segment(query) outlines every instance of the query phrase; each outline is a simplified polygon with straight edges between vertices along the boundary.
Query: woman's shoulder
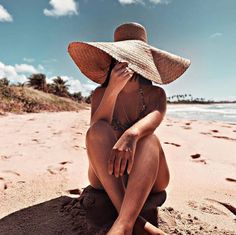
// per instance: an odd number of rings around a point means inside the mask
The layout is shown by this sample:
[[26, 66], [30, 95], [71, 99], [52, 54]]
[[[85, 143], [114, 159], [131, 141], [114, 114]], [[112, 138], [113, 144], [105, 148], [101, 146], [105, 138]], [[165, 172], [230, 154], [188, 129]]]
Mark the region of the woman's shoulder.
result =
[[105, 91], [105, 87], [99, 86], [95, 88], [92, 94], [92, 98], [94, 99], [98, 99], [101, 98], [101, 95], [102, 97]]
[[157, 97], [157, 98], [159, 97], [160, 99], [160, 96], [166, 96], [165, 90], [161, 87], [156, 85], [149, 85], [151, 86], [147, 86], [143, 87], [144, 92], [147, 92], [145, 93], [152, 97]]
[[146, 88], [146, 92], [144, 91], [146, 94], [147, 98], [147, 109], [148, 113], [158, 106], [165, 106], [166, 102], [166, 95], [165, 91], [162, 87], [154, 85], [151, 86]]

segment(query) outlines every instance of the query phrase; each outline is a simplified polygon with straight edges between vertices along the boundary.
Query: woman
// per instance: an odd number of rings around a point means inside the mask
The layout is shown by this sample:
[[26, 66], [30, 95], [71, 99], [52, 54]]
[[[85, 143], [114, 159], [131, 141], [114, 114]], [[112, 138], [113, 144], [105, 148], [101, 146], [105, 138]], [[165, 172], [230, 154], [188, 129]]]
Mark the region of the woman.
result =
[[[88, 177], [91, 184], [94, 188], [106, 190], [119, 215], [108, 233], [110, 235], [118, 235], [145, 234], [165, 234], [139, 215], [149, 193], [163, 191], [169, 183], [169, 171], [164, 152], [158, 137], [154, 132], [163, 119], [166, 111], [166, 95], [164, 89], [158, 86], [153, 86], [151, 80], [163, 85], [174, 80], [186, 70], [190, 63], [189, 61], [171, 54], [152, 47], [147, 44], [147, 37], [145, 28], [140, 24], [132, 22], [120, 25], [114, 33], [115, 43], [71, 43], [69, 49], [70, 54], [75, 62], [86, 76], [103, 85], [95, 89], [92, 96], [90, 126], [86, 134], [86, 144], [89, 161]], [[86, 54], [91, 57], [90, 61], [85, 59]], [[106, 71], [104, 74], [102, 68]]]

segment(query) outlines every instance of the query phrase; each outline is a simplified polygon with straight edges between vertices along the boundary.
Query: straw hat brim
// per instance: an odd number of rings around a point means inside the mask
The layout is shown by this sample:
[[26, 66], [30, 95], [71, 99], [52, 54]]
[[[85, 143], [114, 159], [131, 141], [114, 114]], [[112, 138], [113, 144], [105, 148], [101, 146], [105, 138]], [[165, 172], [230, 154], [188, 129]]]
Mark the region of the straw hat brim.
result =
[[83, 74], [96, 83], [102, 84], [106, 79], [112, 57], [119, 61], [119, 62], [124, 61], [128, 63], [128, 67], [132, 69], [133, 71], [158, 84], [167, 84], [175, 80], [183, 74], [190, 65], [190, 60], [184, 58], [154, 47], [140, 40], [122, 40], [124, 41], [108, 42], [73, 42], [69, 44], [68, 51], [73, 60]]

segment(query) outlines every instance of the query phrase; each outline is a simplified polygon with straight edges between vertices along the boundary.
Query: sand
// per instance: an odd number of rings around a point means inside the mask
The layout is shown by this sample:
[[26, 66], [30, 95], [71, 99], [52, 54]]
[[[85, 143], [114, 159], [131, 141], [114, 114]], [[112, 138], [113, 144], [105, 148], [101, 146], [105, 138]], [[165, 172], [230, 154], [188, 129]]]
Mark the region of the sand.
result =
[[[217, 121], [206, 121], [178, 119], [166, 116], [161, 124], [156, 130], [162, 144], [169, 166], [171, 179], [167, 189], [167, 199], [160, 210], [160, 227], [169, 234], [236, 234], [236, 219], [235, 215], [236, 199], [236, 123], [228, 123]], [[88, 163], [85, 144], [85, 135], [89, 126], [90, 110], [83, 110], [78, 112], [36, 113], [18, 115], [9, 113], [5, 116], [0, 116], [0, 141], [1, 145], [0, 152], [0, 218], [5, 218], [1, 220], [0, 227], [4, 225], [8, 227], [16, 221], [16, 215], [23, 217], [28, 215], [20, 210], [44, 202], [44, 210], [50, 214], [50, 207], [46, 207], [47, 201], [68, 195], [72, 189], [77, 189], [81, 192], [89, 183], [87, 176]], [[52, 231], [52, 226], [49, 226], [51, 220], [47, 220], [48, 226], [47, 234], [60, 234]], [[10, 234], [18, 234], [12, 226]], [[7, 219], [11, 218], [11, 223], [4, 222]], [[59, 226], [62, 221], [58, 220]], [[33, 234], [38, 234], [36, 230]], [[31, 225], [27, 225], [29, 229]]]

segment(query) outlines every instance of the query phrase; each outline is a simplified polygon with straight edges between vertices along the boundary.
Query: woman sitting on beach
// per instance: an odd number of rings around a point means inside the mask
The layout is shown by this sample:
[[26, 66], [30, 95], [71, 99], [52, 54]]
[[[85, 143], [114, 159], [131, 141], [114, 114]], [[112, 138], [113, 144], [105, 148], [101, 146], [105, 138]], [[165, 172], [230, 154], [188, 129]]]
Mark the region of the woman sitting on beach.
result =
[[[165, 190], [169, 182], [169, 171], [165, 155], [158, 137], [154, 132], [163, 119], [166, 111], [166, 95], [164, 89], [158, 86], [154, 86], [151, 81], [161, 84], [168, 83], [180, 76], [189, 66], [189, 61], [147, 45], [147, 37], [145, 28], [140, 24], [132, 22], [120, 25], [115, 31], [115, 42], [111, 44], [105, 42], [99, 44], [94, 42], [86, 44], [72, 43], [69, 48], [70, 54], [83, 73], [95, 80], [93, 70], [87, 71], [85, 64], [78, 60], [78, 55], [82, 56], [86, 45], [88, 55], [96, 54], [101, 57], [97, 63], [105, 63], [109, 55], [115, 55], [116, 59], [110, 57], [109, 69], [103, 82], [98, 82], [103, 85], [96, 88], [92, 96], [90, 126], [86, 134], [86, 144], [89, 161], [88, 177], [91, 184], [94, 188], [105, 190], [110, 198], [118, 213], [118, 217], [109, 231], [107, 235], [116, 235], [147, 234], [165, 234], [139, 215], [142, 208], [149, 194], [153, 192], [159, 192]], [[147, 53], [147, 46], [152, 54]], [[174, 66], [173, 73], [171, 65]], [[116, 50], [112, 47], [116, 45]]]

